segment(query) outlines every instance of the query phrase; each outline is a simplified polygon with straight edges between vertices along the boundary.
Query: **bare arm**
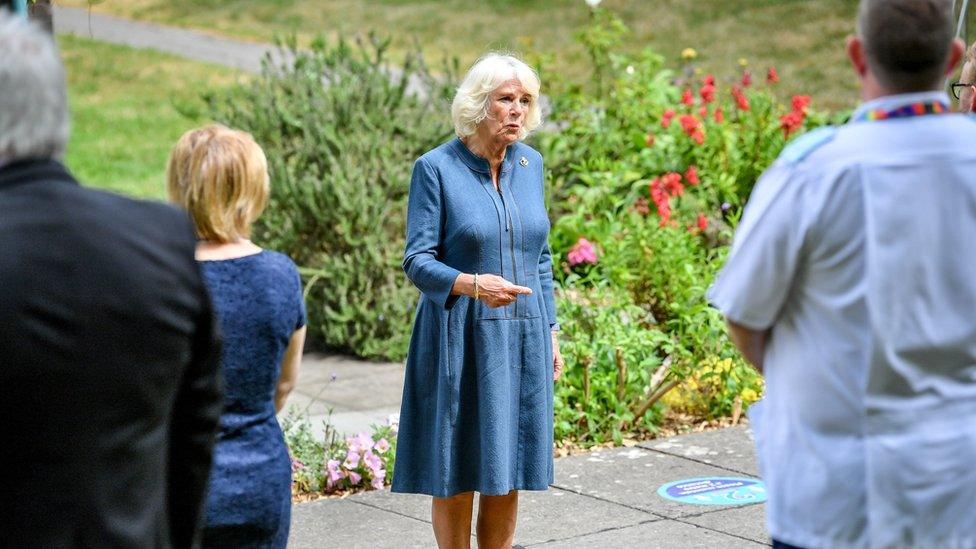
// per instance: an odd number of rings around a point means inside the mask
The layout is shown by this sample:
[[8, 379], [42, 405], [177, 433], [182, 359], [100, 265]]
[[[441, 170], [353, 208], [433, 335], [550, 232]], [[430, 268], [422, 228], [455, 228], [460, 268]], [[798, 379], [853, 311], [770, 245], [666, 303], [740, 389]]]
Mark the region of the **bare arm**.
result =
[[762, 331], [751, 329], [727, 320], [727, 323], [732, 340], [745, 358], [761, 373], [763, 372], [763, 360], [766, 343], [769, 334], [769, 330]]
[[284, 407], [286, 399], [295, 386], [297, 380], [307, 328], [306, 326], [302, 326], [293, 333], [284, 354], [281, 366], [281, 372], [277, 384], [275, 399], [275, 405], [276, 413], [280, 412]]

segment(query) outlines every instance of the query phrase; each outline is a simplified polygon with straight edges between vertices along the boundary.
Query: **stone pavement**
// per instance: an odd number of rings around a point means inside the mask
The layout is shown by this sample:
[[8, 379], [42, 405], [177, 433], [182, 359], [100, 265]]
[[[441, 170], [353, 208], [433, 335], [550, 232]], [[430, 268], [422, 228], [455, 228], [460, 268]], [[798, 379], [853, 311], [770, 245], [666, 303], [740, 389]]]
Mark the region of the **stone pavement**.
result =
[[368, 429], [371, 425], [384, 423], [390, 414], [399, 413], [405, 366], [401, 363], [375, 363], [342, 356], [307, 353], [303, 358], [296, 387], [289, 397], [282, 416], [291, 412], [307, 414], [316, 432], [322, 434], [322, 421], [331, 419], [330, 423], [340, 432], [354, 434]]
[[[729, 548], [764, 547], [770, 543], [764, 531], [764, 505], [724, 506], [701, 506], [676, 503], [663, 499], [655, 492], [660, 485], [681, 479], [710, 476], [758, 476], [747, 426], [737, 427], [650, 441], [631, 448], [617, 448], [555, 460], [555, 482], [548, 492], [523, 492], [520, 496], [520, 510], [515, 546], [538, 548]], [[387, 490], [294, 505], [289, 548], [398, 548], [435, 546], [430, 525], [428, 496], [393, 494]]]

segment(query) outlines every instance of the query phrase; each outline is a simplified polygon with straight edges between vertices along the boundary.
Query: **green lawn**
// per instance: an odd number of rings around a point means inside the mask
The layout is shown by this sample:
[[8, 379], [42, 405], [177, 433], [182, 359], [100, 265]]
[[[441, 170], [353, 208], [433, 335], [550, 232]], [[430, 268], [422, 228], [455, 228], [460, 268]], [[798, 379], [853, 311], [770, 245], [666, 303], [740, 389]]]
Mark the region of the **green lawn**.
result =
[[[439, 60], [444, 53], [456, 54], [465, 66], [489, 49], [515, 50], [527, 55], [546, 54], [552, 56], [552, 68], [572, 79], [582, 79], [588, 74], [585, 53], [572, 36], [588, 19], [590, 11], [581, 0], [109, 0], [95, 5], [95, 11], [174, 25], [191, 27], [257, 41], [271, 41], [276, 34], [296, 32], [303, 41], [318, 34], [347, 36], [372, 30], [394, 37], [393, 53], [406, 51], [414, 41], [420, 44], [429, 60]], [[746, 58], [756, 73], [764, 74], [766, 66], [776, 65], [782, 79], [781, 94], [802, 93], [813, 95], [817, 107], [847, 107], [856, 102], [856, 83], [843, 52], [843, 38], [852, 31], [856, 0], [605, 0], [601, 5], [618, 12], [633, 32], [626, 47], [634, 51], [649, 45], [676, 63], [681, 50], [690, 46], [698, 51], [701, 69], [725, 76], [739, 72], [738, 59]], [[66, 5], [85, 6], [88, 0], [64, 0]]]
[[[72, 134], [65, 162], [82, 183], [140, 197], [165, 198], [165, 168], [169, 150], [183, 132], [206, 122], [199, 97], [204, 90], [229, 85], [238, 77], [234, 71], [150, 51], [133, 49], [69, 36], [61, 36], [59, 44], [66, 67], [72, 116]], [[197, 111], [188, 115], [181, 114], [181, 110]]]

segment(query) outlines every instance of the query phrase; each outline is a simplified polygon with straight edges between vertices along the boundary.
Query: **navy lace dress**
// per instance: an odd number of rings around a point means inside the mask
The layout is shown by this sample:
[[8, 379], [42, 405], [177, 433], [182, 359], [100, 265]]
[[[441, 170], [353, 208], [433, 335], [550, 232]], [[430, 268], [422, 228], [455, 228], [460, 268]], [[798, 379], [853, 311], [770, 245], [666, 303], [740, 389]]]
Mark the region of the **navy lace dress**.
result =
[[199, 262], [219, 323], [223, 344], [221, 363], [225, 397], [205, 511], [204, 547], [285, 547], [288, 536], [291, 506], [291, 461], [275, 413], [274, 398], [283, 355], [293, 332], [306, 324], [300, 276], [290, 258], [275, 252], [263, 251], [257, 254], [232, 259]]

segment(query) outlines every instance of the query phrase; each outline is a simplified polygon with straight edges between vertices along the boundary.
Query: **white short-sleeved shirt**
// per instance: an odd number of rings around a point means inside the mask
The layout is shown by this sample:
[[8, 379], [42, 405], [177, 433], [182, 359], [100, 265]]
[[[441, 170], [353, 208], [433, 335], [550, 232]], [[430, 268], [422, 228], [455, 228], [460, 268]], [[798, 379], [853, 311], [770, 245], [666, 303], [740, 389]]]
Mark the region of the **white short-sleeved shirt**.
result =
[[[854, 123], [815, 131], [793, 142], [758, 182], [743, 215], [728, 261], [709, 293], [709, 299], [733, 322], [755, 329], [771, 329], [764, 359], [768, 395], [750, 410], [761, 470], [768, 489], [767, 524], [772, 538], [803, 547], [889, 547], [891, 530], [915, 537], [913, 544], [936, 537], [916, 519], [920, 504], [944, 514], [911, 479], [891, 484], [904, 470], [927, 471], [929, 466], [959, 473], [957, 489], [939, 492], [960, 509], [969, 502], [960, 490], [976, 493], [976, 472], [965, 476], [955, 465], [965, 462], [976, 471], [976, 436], [943, 435], [941, 449], [956, 451], [921, 457], [905, 427], [904, 409], [925, 410], [934, 418], [944, 418], [947, 405], [957, 412], [948, 423], [965, 432], [976, 428], [976, 362], [976, 273], [967, 280], [963, 273], [976, 271], [976, 122], [963, 115], [947, 114]], [[861, 106], [853, 118], [870, 109], [890, 110], [913, 102], [949, 100], [943, 92], [884, 97]], [[866, 437], [885, 430], [883, 418], [899, 413], [897, 440]], [[952, 530], [953, 539], [965, 539], [976, 526], [976, 505], [971, 505], [965, 528]]]

